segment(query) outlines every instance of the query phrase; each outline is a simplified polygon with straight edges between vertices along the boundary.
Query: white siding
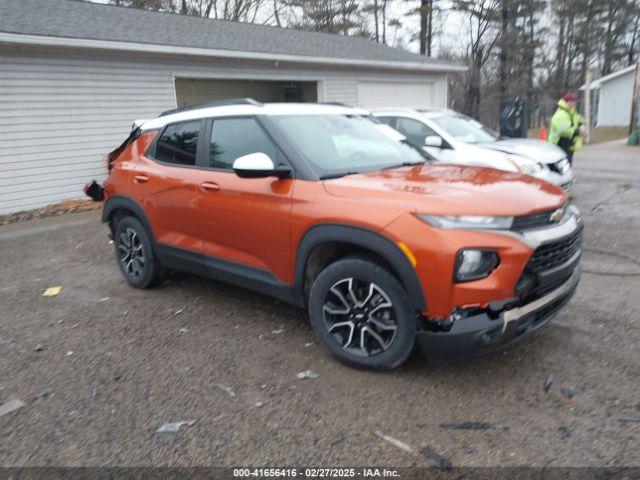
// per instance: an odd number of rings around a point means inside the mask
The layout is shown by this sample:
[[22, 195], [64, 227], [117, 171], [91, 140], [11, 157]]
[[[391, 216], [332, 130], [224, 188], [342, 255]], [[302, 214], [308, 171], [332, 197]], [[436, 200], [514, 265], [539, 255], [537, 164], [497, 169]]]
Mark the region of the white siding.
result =
[[358, 106], [358, 83], [356, 78], [332, 78], [324, 81], [324, 101], [329, 102], [339, 102], [351, 106]]
[[381, 82], [361, 81], [358, 84], [358, 102], [361, 107], [371, 109], [375, 108], [394, 107], [423, 108], [433, 106], [433, 87], [431, 83], [423, 82], [415, 83], [392, 81]]
[[626, 126], [630, 125], [633, 90], [634, 71], [633, 70], [625, 74], [603, 83], [600, 88], [598, 104], [598, 117], [597, 126]]
[[167, 72], [150, 65], [112, 60], [104, 61], [85, 57], [16, 53], [5, 52], [0, 52], [0, 214], [33, 208], [68, 199], [83, 197], [82, 185], [93, 178], [104, 179], [105, 167], [100, 160], [104, 154], [116, 147], [127, 136], [134, 118], [155, 115], [160, 111], [174, 106], [173, 79]]
[[[92, 54], [63, 50], [41, 51], [0, 47], [0, 214], [34, 208], [68, 199], [83, 198], [82, 185], [93, 178], [103, 179], [106, 172], [101, 157], [121, 143], [128, 133], [134, 119], [156, 116], [161, 111], [175, 107], [174, 77], [246, 79], [318, 81], [318, 101], [332, 101], [358, 105], [358, 82], [362, 80], [372, 81], [405, 80], [409, 82], [424, 81], [442, 86], [443, 74], [433, 75], [367, 71], [347, 68], [329, 69], [309, 68], [303, 65], [283, 65], [276, 62], [178, 58], [97, 52]], [[434, 90], [434, 106], [440, 106], [441, 87]]]

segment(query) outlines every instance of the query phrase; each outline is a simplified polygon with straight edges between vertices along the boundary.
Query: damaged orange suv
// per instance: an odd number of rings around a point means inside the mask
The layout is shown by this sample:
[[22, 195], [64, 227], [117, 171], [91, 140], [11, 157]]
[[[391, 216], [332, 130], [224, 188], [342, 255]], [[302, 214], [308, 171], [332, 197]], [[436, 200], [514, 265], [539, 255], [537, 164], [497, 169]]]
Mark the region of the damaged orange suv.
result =
[[104, 200], [103, 221], [108, 222], [114, 241], [117, 261], [124, 277], [133, 287], [148, 288], [160, 283], [168, 269], [182, 270], [251, 289], [307, 309], [313, 329], [324, 346], [337, 358], [353, 366], [388, 369], [402, 365], [418, 342], [428, 359], [459, 359], [490, 352], [520, 339], [540, 328], [567, 303], [578, 285], [582, 223], [577, 210], [567, 204], [567, 195], [559, 188], [532, 177], [490, 169], [435, 164], [399, 133], [344, 106], [299, 104], [262, 104], [246, 99], [169, 111], [151, 120], [137, 121], [129, 138], [108, 156], [109, 176], [102, 186], [95, 183], [86, 190], [95, 199]]

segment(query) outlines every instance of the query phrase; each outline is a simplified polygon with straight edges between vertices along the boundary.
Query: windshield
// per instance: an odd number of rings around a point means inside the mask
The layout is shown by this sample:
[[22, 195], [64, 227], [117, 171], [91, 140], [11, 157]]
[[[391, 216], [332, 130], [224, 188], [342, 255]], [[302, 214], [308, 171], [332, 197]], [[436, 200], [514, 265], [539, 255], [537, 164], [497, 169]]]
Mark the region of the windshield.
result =
[[459, 114], [454, 115], [445, 115], [431, 118], [431, 121], [457, 140], [461, 142], [471, 144], [493, 142], [498, 140], [499, 135], [483, 125], [469, 117]]
[[380, 131], [377, 124], [362, 116], [337, 115], [302, 115], [272, 116], [271, 120], [281, 128], [288, 138], [300, 151], [320, 178], [326, 178], [389, 168], [409, 164], [424, 163], [427, 157], [411, 146]]

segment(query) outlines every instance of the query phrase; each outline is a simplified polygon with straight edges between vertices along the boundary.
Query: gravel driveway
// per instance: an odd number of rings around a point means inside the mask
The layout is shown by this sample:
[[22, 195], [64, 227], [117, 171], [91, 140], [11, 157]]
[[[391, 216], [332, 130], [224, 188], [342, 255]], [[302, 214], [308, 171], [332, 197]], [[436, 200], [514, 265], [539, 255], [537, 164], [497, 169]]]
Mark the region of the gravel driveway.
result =
[[[534, 338], [502, 354], [461, 365], [429, 366], [416, 354], [402, 369], [391, 373], [362, 372], [337, 364], [315, 340], [304, 312], [255, 293], [178, 273], [159, 288], [143, 292], [127, 287], [116, 266], [113, 251], [96, 211], [0, 227], [0, 405], [17, 398], [25, 405], [0, 417], [0, 465], [137, 465], [316, 465], [426, 465], [448, 461], [457, 466], [542, 465], [563, 466], [640, 466], [640, 150], [616, 143], [587, 148], [577, 155], [576, 203], [582, 209], [586, 225], [583, 281], [570, 305]], [[185, 421], [177, 433], [157, 433], [163, 423]], [[295, 374], [310, 369], [320, 376], [299, 381]], [[61, 285], [58, 296], [42, 297], [44, 289]], [[397, 447], [388, 437], [402, 441], [411, 451]]]

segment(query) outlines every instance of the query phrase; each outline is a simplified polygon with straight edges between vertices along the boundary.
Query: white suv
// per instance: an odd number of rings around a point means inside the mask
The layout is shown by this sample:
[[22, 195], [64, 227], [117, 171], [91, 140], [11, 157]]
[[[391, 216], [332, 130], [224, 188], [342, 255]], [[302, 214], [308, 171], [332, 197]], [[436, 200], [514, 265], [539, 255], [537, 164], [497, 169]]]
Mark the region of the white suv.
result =
[[471, 118], [449, 109], [381, 109], [370, 112], [373, 116], [397, 130], [414, 143], [420, 145], [439, 162], [488, 167], [508, 171], [519, 172], [536, 177], [570, 190], [573, 184], [573, 175], [571, 167], [563, 150], [546, 142], [530, 139], [500, 138], [498, 134]]

